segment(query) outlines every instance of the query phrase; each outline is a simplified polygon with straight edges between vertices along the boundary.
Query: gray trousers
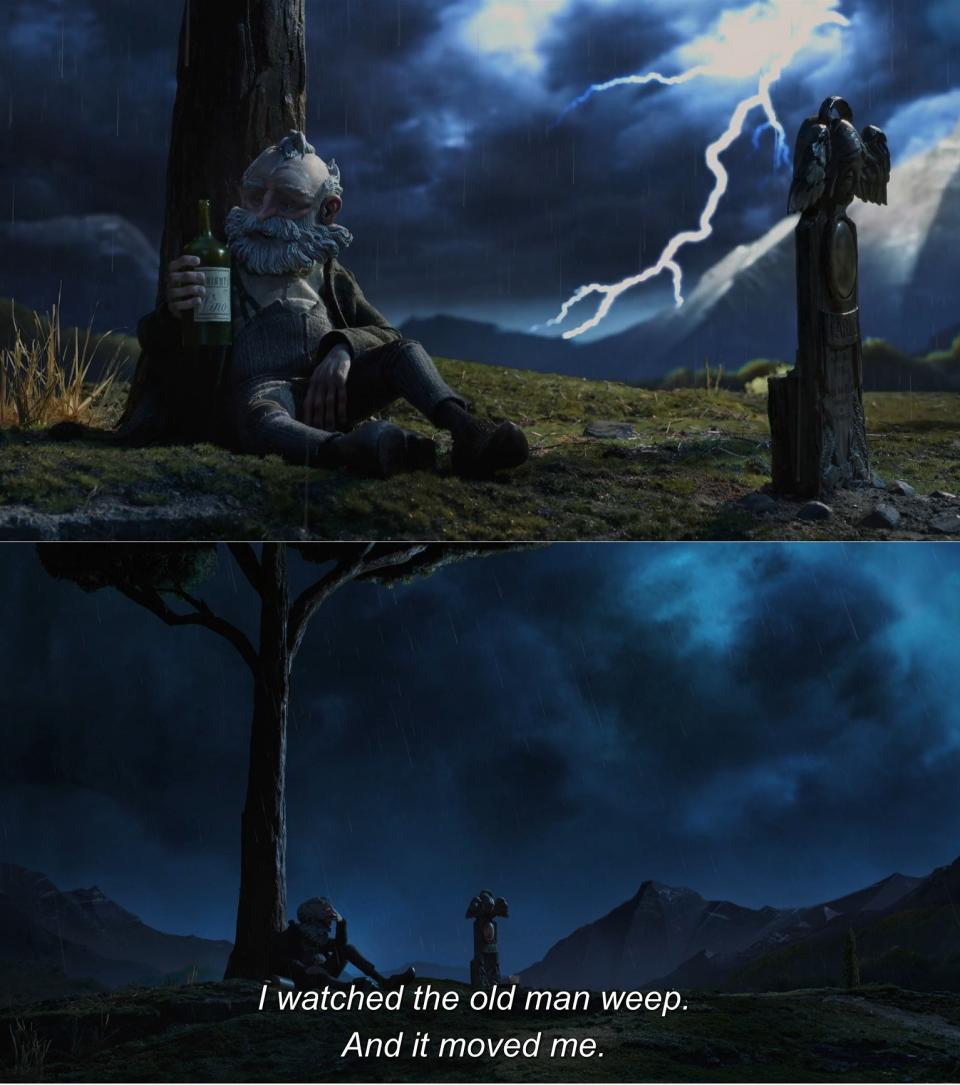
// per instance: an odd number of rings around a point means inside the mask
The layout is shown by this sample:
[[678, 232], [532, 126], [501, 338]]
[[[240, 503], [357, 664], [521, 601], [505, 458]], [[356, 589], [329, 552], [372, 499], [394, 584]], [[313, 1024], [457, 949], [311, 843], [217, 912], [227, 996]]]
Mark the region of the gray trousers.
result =
[[[317, 337], [310, 327], [309, 315], [270, 308], [247, 326], [235, 346], [231, 378], [235, 408], [235, 429], [238, 442], [244, 450], [278, 454], [295, 463], [327, 464], [334, 462], [333, 433], [303, 423], [303, 407], [311, 374], [316, 365]], [[465, 407], [465, 401], [446, 384], [426, 350], [414, 340], [399, 339], [354, 356], [346, 383], [348, 430], [402, 397], [432, 421], [440, 404], [451, 399]]]

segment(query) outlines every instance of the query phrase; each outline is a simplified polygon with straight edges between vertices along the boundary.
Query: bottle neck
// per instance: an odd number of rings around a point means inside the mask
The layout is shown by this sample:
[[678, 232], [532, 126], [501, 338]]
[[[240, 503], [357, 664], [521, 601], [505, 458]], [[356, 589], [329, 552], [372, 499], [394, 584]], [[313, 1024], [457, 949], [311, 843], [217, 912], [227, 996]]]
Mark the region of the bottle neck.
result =
[[200, 236], [211, 236], [210, 208], [210, 204], [209, 200], [200, 200], [198, 208], [199, 232]]

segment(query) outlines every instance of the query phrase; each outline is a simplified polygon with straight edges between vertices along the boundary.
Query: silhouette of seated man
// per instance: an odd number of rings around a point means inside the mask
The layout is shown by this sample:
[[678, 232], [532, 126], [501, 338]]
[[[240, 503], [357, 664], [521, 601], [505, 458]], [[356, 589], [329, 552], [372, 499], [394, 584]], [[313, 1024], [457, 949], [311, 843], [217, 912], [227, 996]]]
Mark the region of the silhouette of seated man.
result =
[[[413, 967], [400, 974], [386, 977], [348, 941], [346, 921], [327, 898], [316, 897], [303, 902], [297, 910], [297, 921], [290, 921], [286, 930], [279, 936], [276, 966], [280, 974], [291, 977], [299, 988], [312, 988], [330, 986], [348, 986], [350, 981], [338, 981], [348, 963], [383, 989], [393, 989], [416, 978]], [[336, 923], [335, 933], [331, 933], [331, 926]]]
[[[351, 232], [334, 222], [343, 204], [339, 167], [321, 160], [302, 132], [290, 131], [277, 145], [266, 148], [248, 167], [242, 179], [241, 201], [226, 217], [227, 241], [232, 261], [232, 345], [227, 372], [227, 441], [246, 451], [279, 454], [294, 463], [344, 467], [382, 477], [398, 471], [434, 466], [434, 442], [386, 421], [368, 421], [394, 401], [404, 399], [453, 438], [452, 467], [459, 475], [479, 477], [524, 463], [529, 451], [523, 431], [512, 422], [491, 423], [472, 414], [465, 399], [448, 386], [421, 344], [405, 338], [367, 301], [353, 275], [338, 261], [341, 251], [352, 242]], [[142, 320], [138, 330], [145, 357], [153, 364], [138, 370], [120, 432], [134, 444], [157, 440], [186, 409], [184, 392], [199, 380], [195, 361], [183, 377], [177, 371], [181, 318], [201, 304], [206, 290], [198, 256], [182, 255], [168, 264], [163, 306]]]

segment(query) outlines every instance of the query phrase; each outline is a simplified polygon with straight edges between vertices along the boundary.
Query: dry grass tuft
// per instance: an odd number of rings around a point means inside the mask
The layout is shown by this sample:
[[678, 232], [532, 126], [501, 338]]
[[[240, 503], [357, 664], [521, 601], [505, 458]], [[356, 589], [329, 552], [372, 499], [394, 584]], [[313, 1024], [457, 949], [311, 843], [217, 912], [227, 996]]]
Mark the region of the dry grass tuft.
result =
[[90, 324], [82, 336], [78, 328], [62, 337], [59, 300], [51, 309], [48, 319], [35, 314], [32, 332], [20, 328], [13, 313], [14, 341], [11, 347], [0, 350], [0, 426], [25, 428], [33, 426], [46, 426], [65, 421], [92, 424], [98, 421], [99, 409], [118, 376], [122, 352], [120, 346], [95, 380], [90, 377], [91, 367], [104, 338], [101, 334], [94, 338]]
[[33, 1023], [26, 1023], [18, 1017], [9, 1027], [12, 1044], [13, 1060], [13, 1080], [42, 1081], [47, 1057], [52, 1041], [41, 1039]]

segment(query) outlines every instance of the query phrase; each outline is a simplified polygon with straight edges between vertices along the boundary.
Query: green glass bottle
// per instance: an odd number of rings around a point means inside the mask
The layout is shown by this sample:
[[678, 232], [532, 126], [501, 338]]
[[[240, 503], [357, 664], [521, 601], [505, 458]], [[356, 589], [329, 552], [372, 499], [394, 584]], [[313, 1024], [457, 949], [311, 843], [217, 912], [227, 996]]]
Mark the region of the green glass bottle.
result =
[[210, 200], [201, 198], [198, 208], [199, 235], [184, 248], [184, 254], [199, 257], [200, 265], [195, 269], [205, 274], [205, 294], [199, 307], [184, 314], [182, 321], [183, 346], [220, 347], [230, 345], [232, 341], [231, 310], [231, 284], [230, 255], [226, 245], [212, 235], [210, 221]]

